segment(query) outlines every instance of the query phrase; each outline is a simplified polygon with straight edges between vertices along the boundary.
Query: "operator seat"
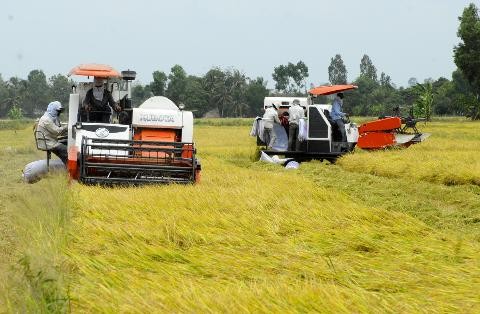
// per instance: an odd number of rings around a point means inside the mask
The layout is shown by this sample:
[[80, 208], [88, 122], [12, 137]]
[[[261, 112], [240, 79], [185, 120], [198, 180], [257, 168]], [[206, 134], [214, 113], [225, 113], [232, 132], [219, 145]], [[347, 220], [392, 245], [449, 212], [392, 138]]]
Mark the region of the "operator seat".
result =
[[119, 104], [121, 108], [121, 110], [118, 114], [118, 119], [120, 124], [125, 124], [130, 125], [132, 122], [132, 117], [133, 113], [132, 108], [131, 99], [128, 99], [127, 95], [126, 95], [120, 100]]

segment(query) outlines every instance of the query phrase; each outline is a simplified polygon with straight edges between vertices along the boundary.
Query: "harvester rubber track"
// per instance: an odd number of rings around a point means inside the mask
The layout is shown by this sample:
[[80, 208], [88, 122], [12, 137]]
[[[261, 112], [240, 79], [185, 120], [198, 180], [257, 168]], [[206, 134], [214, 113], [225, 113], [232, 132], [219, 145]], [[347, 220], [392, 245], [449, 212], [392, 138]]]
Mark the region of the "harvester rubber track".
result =
[[200, 170], [200, 164], [197, 160], [193, 143], [127, 140], [105, 139], [90, 139], [83, 137], [79, 162], [80, 172], [79, 180], [83, 183], [107, 185], [128, 184], [136, 185], [158, 183], [191, 183], [195, 182]]

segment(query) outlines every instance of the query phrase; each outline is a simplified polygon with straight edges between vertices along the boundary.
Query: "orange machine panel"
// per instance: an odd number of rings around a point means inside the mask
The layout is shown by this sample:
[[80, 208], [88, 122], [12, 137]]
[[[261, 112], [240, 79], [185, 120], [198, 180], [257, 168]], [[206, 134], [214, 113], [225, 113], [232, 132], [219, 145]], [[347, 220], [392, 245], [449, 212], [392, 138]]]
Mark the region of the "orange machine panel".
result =
[[182, 155], [181, 153], [182, 158], [192, 158], [193, 156], [193, 154], [194, 148], [192, 144], [185, 144], [184, 146], [183, 144]]
[[359, 128], [359, 132], [360, 134], [368, 132], [379, 131], [384, 131], [397, 129], [401, 127], [401, 119], [398, 117], [390, 117], [388, 118], [380, 119], [362, 124]]
[[[169, 129], [137, 129], [134, 135], [134, 140], [150, 141], [171, 142], [175, 142], [175, 138], [176, 134], [175, 130]], [[168, 153], [158, 152], [151, 152], [145, 151], [141, 153], [141, 157], [155, 157], [160, 158], [167, 157]], [[147, 145], [142, 145], [142, 147], [149, 147], [147, 143]]]
[[138, 131], [136, 131], [134, 136], [134, 140], [153, 141], [174, 142], [175, 140], [175, 130], [169, 129], [142, 129]]
[[366, 133], [360, 134], [357, 144], [357, 146], [363, 149], [381, 149], [387, 147], [392, 146], [396, 144], [395, 137], [393, 133], [372, 132], [370, 133]]

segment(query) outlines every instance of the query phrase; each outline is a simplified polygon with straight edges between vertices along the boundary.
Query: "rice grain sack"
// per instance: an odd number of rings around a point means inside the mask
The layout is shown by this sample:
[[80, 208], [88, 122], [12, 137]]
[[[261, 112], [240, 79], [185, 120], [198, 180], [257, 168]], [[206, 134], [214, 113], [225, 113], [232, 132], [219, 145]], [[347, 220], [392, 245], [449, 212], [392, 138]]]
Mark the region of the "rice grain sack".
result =
[[31, 162], [25, 166], [22, 176], [25, 183], [34, 183], [39, 181], [49, 173], [49, 170], [52, 173], [65, 172], [66, 168], [62, 161], [58, 159], [54, 159], [50, 160], [49, 169], [48, 172], [47, 164], [47, 159], [39, 160]]

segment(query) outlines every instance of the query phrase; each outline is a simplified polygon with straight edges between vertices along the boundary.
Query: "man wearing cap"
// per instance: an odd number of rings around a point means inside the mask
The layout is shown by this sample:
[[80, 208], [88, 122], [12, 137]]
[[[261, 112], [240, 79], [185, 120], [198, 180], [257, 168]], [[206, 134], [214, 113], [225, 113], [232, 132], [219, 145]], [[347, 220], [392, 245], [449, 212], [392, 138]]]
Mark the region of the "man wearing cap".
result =
[[99, 77], [94, 77], [94, 87], [87, 91], [85, 98], [83, 102], [83, 107], [89, 114], [89, 118], [90, 122], [94, 122], [109, 123], [110, 119], [111, 112], [110, 107], [115, 111], [119, 111], [122, 109], [114, 101], [111, 93], [105, 88], [104, 83], [104, 79]]
[[273, 104], [269, 104], [264, 107], [266, 107], [265, 112], [262, 119], [263, 120], [264, 128], [264, 141], [267, 146], [267, 149], [272, 149], [273, 146], [276, 140], [276, 135], [273, 129], [274, 125], [274, 123], [276, 123], [280, 124], [280, 120], [279, 119], [278, 114]]
[[304, 119], [304, 109], [300, 106], [300, 102], [298, 99], [294, 99], [293, 104], [289, 107], [288, 111], [289, 115], [289, 121], [288, 144], [288, 151], [298, 151], [300, 148], [300, 143], [298, 139], [299, 125], [300, 119]]
[[343, 101], [343, 97], [344, 99], [343, 93], [338, 93], [332, 103], [331, 118], [336, 125], [340, 132], [342, 137], [342, 142], [346, 142], [346, 135], [345, 126], [343, 120], [343, 118], [347, 115], [342, 111]]
[[[43, 134], [35, 133], [37, 138], [40, 149], [51, 151], [61, 159], [64, 164], [66, 164], [68, 158], [67, 147], [65, 144], [58, 142], [58, 137], [66, 134], [67, 126], [61, 126], [59, 117], [61, 112], [63, 112], [64, 108], [59, 101], [52, 101], [48, 106], [46, 111], [43, 116], [39, 120], [35, 131], [39, 131]], [[45, 142], [43, 139], [44, 136]]]

